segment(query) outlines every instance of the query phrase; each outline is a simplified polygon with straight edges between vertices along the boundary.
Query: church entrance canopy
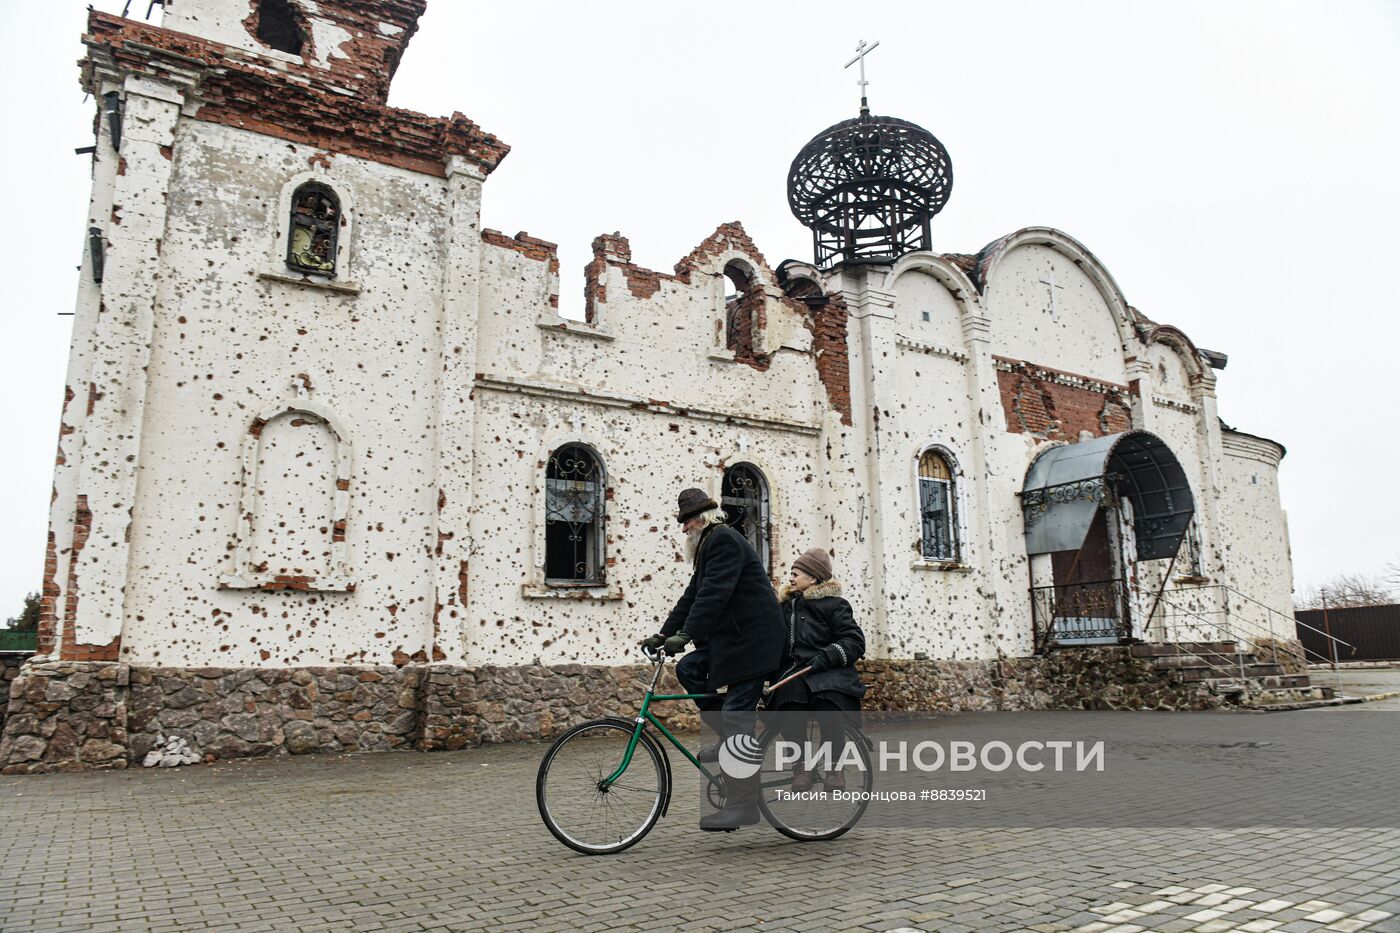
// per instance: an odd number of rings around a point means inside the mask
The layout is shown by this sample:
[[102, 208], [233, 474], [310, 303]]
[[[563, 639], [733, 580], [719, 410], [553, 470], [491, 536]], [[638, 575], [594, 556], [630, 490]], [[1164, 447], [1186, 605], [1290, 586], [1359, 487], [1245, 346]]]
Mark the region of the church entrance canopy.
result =
[[1194, 513], [1194, 501], [1186, 475], [1171, 449], [1158, 437], [1146, 431], [1130, 431], [1048, 449], [1033, 462], [1021, 495], [1028, 555], [1080, 550], [1101, 507], [1122, 497], [1131, 501], [1132, 524], [1138, 560], [1169, 558], [1175, 555]]

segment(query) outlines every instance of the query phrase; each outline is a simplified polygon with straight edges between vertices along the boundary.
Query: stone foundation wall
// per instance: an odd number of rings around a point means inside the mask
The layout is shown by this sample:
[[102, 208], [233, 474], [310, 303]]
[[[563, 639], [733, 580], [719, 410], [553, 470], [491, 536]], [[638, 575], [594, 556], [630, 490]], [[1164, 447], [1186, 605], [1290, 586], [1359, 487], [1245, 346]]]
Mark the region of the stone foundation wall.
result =
[[1276, 660], [1286, 674], [1299, 674], [1308, 673], [1308, 660], [1302, 643], [1294, 639], [1254, 638], [1252, 650], [1260, 663], [1272, 662]]
[[125, 768], [128, 761], [126, 695], [129, 673], [127, 665], [99, 662], [52, 662], [25, 665], [10, 685], [9, 706], [0, 747], [0, 773], [23, 773], [35, 771], [69, 771], [93, 768]]
[[[420, 746], [425, 750], [449, 750], [477, 744], [549, 738], [577, 723], [605, 716], [633, 716], [655, 668], [637, 665], [610, 667], [569, 664], [556, 666], [488, 666], [470, 669], [435, 665], [425, 668]], [[654, 713], [670, 728], [688, 731], [700, 728], [693, 702], [658, 703]], [[674, 667], [667, 667], [657, 691], [668, 694], [685, 692], [674, 676]]]
[[2, 731], [7, 712], [11, 682], [17, 677], [24, 662], [31, 656], [31, 652], [0, 652], [0, 729]]
[[[303, 668], [144, 668], [109, 662], [45, 662], [27, 664], [12, 683], [9, 714], [0, 745], [0, 774], [137, 766], [162, 737], [179, 736], [206, 760], [264, 755], [407, 749], [450, 750], [479, 744], [548, 738], [579, 722], [608, 715], [632, 715], [652, 675], [651, 666], [490, 666], [469, 668], [447, 665]], [[863, 679], [871, 686], [864, 702], [869, 709], [939, 711], [1060, 709], [1207, 709], [1225, 701], [1192, 684], [1180, 684], [1121, 647], [1059, 651], [1045, 657], [973, 661], [878, 660], [862, 662]], [[656, 711], [669, 727], [690, 731], [700, 726], [692, 703], [660, 703]], [[669, 667], [659, 687], [662, 692], [683, 692]]]
[[127, 703], [131, 761], [139, 762], [161, 737], [174, 735], [186, 739], [198, 753], [220, 759], [292, 752], [380, 751], [414, 746], [422, 669], [386, 666], [289, 669], [131, 668]]
[[870, 687], [862, 703], [866, 708], [884, 710], [959, 711], [1079, 709], [1108, 710], [1201, 710], [1221, 707], [1225, 700], [1197, 684], [1182, 683], [1151, 665], [1147, 659], [1133, 657], [1127, 647], [1107, 646], [1055, 651], [1044, 656], [998, 660], [953, 661], [869, 660], [861, 662], [862, 680]]

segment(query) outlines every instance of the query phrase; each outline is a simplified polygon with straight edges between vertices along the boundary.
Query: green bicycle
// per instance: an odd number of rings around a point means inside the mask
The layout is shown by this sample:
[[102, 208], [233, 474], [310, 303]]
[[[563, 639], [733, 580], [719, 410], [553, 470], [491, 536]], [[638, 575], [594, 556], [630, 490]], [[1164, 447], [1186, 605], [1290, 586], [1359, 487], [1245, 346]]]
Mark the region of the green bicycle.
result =
[[[633, 718], [607, 717], [579, 724], [566, 731], [550, 746], [539, 767], [536, 785], [537, 805], [546, 827], [562, 844], [587, 855], [621, 852], [641, 840], [669, 810], [673, 789], [673, 774], [668, 754], [650, 725], [702, 774], [709, 803], [717, 809], [725, 804], [725, 775], [706, 767], [657, 719], [650, 706], [656, 702], [713, 698], [719, 694], [656, 694], [656, 687], [667, 660], [664, 652], [643, 651], [657, 664], [639, 710]], [[873, 780], [869, 752], [874, 746], [848, 717], [842, 720], [847, 740], [861, 760], [843, 768], [809, 772], [804, 778], [812, 787], [845, 789], [848, 793], [838, 803], [826, 798], [832, 795], [791, 793], [798, 771], [775, 753], [776, 728], [757, 736], [762, 752], [758, 805], [763, 818], [783, 835], [799, 841], [829, 840], [841, 836], [854, 826], [866, 809]], [[803, 675], [805, 670], [794, 673], [765, 690], [765, 697], [786, 681]]]

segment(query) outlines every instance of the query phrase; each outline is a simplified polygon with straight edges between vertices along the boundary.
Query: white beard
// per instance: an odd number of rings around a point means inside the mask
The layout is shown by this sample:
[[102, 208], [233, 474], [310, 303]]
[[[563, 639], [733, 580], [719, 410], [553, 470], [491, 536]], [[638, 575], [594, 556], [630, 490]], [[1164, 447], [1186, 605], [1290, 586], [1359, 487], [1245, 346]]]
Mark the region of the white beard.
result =
[[686, 532], [684, 544], [684, 552], [687, 561], [694, 564], [699, 544], [700, 536], [704, 529], [700, 531], [692, 532]]

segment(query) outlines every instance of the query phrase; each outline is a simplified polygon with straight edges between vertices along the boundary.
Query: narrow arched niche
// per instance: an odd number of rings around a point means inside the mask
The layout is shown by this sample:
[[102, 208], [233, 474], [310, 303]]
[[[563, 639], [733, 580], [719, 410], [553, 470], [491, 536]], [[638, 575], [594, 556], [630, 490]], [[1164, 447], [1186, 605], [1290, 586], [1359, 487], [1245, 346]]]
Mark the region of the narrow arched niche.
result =
[[336, 436], [324, 420], [304, 412], [288, 412], [269, 421], [261, 431], [257, 460], [255, 509], [251, 521], [250, 560], [257, 571], [280, 576], [323, 578], [332, 573], [336, 480]]
[[754, 336], [763, 294], [756, 275], [742, 263], [735, 261], [726, 265], [723, 271], [725, 282], [725, 348], [734, 352], [736, 358], [751, 358], [755, 355]]

